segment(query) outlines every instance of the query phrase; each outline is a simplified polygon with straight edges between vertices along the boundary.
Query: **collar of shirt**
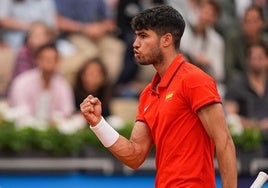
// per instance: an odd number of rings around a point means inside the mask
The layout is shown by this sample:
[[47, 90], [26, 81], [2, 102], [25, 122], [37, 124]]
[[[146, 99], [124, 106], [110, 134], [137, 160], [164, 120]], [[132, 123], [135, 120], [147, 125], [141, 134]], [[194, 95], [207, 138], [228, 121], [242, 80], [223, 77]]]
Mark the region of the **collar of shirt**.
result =
[[181, 54], [179, 54], [173, 61], [162, 78], [160, 76], [157, 72], [153, 78], [152, 83], [152, 88], [150, 88], [154, 91], [157, 91], [157, 87], [167, 87], [170, 83], [177, 72], [181, 66], [185, 61], [183, 55]]

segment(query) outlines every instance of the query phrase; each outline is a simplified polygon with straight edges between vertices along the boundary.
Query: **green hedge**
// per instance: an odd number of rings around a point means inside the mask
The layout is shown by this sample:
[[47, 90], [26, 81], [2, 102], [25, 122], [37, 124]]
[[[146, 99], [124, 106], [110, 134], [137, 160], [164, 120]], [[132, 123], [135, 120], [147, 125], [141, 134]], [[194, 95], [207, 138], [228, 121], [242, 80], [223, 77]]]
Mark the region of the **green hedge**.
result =
[[[21, 129], [16, 128], [13, 122], [4, 121], [0, 121], [0, 152], [5, 153], [15, 153], [41, 151], [54, 156], [63, 156], [75, 154], [79, 154], [85, 147], [91, 146], [95, 148], [102, 153], [107, 151], [100, 142], [93, 132], [87, 127], [72, 134], [67, 135], [60, 132], [54, 127], [51, 127], [46, 130], [39, 130], [31, 128], [30, 127]], [[247, 128], [239, 135], [232, 135], [235, 145], [243, 150], [248, 151], [256, 149], [262, 147], [263, 142], [263, 138], [260, 131], [256, 129], [252, 129]], [[117, 130], [120, 134], [128, 138], [130, 137], [131, 132], [133, 125], [131, 124], [127, 124], [121, 129]]]
[[[107, 151], [100, 142], [91, 130], [87, 128], [80, 130], [73, 134], [66, 134], [60, 133], [55, 127], [51, 127], [46, 130], [40, 130], [34, 129], [29, 127], [21, 129], [16, 128], [13, 122], [2, 121], [0, 124], [0, 151], [3, 153], [11, 153], [32, 152], [41, 151], [46, 153], [50, 155], [59, 156], [78, 154], [87, 146], [92, 146], [96, 148], [101, 152]], [[129, 138], [132, 128], [132, 124], [126, 124], [122, 129], [118, 130], [119, 133]]]
[[245, 128], [241, 134], [239, 135], [232, 135], [233, 140], [236, 146], [245, 151], [249, 151], [259, 149], [263, 146], [264, 139], [261, 133], [261, 131], [255, 128]]

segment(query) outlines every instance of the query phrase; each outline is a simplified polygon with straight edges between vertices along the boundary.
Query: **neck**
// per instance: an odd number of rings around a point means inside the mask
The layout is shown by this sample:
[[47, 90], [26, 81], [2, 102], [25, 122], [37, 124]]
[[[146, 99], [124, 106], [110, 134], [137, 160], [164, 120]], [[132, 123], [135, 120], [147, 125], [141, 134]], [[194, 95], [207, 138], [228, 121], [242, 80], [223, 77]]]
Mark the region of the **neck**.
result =
[[205, 28], [201, 25], [198, 26], [198, 24], [194, 29], [195, 33], [199, 36], [204, 36], [205, 34]]
[[178, 56], [178, 54], [175, 50], [174, 52], [166, 54], [163, 59], [160, 63], [154, 64], [154, 67], [160, 76], [161, 77], [163, 77], [168, 68], [176, 57]]
[[248, 75], [249, 83], [251, 87], [259, 96], [263, 96], [265, 91], [266, 79], [267, 77], [266, 72], [262, 71], [263, 72], [258, 72], [250, 71], [252, 72], [248, 72]]
[[194, 29], [193, 27], [195, 33], [197, 34], [195, 35], [204, 36], [205, 34], [205, 28], [203, 24], [199, 22], [195, 27], [194, 25]]
[[266, 80], [267, 75], [266, 71], [262, 70], [254, 70], [256, 71], [252, 70], [250, 71], [248, 71], [248, 75], [250, 79], [259, 80], [259, 81]]
[[256, 34], [250, 34], [252, 35], [247, 35], [247, 40], [249, 43], [253, 43], [259, 41], [260, 39], [260, 35]]
[[49, 88], [52, 76], [51, 74], [46, 73], [42, 73], [42, 75], [43, 85], [45, 89]]

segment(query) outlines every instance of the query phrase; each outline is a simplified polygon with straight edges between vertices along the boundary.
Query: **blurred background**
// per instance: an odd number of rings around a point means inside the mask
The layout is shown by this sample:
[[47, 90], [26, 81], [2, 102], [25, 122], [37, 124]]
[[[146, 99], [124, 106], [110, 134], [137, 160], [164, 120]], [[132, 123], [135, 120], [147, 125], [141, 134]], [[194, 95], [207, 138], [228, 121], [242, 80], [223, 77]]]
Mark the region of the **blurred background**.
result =
[[[186, 22], [186, 27], [181, 43], [181, 51], [188, 60], [212, 76], [216, 81], [226, 114], [226, 120], [237, 149], [237, 164], [239, 175], [239, 187], [249, 187], [260, 170], [268, 172], [268, 111], [268, 0], [78, 0], [0, 0], [0, 188], [37, 187], [108, 187], [154, 187], [155, 166], [154, 165], [154, 148], [145, 162], [138, 170], [134, 171], [123, 165], [108, 152], [89, 129], [79, 110], [79, 105], [88, 94], [93, 94], [102, 101], [103, 115], [107, 120], [119, 133], [129, 138], [135, 119], [139, 96], [145, 85], [149, 83], [155, 72], [153, 67], [138, 65], [134, 60], [132, 45], [135, 36], [130, 24], [132, 18], [138, 13], [147, 8], [163, 4], [171, 5], [182, 14]], [[217, 180], [217, 187], [221, 187], [217, 163], [215, 158], [215, 172]]]

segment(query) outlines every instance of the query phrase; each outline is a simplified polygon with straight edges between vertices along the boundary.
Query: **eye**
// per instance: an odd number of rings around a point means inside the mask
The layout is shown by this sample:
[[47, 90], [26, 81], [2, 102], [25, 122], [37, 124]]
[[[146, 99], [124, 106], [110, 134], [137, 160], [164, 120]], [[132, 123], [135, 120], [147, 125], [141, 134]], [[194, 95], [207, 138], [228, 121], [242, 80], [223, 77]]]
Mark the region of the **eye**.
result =
[[145, 34], [141, 34], [140, 37], [141, 38], [146, 38], [146, 35]]
[[148, 35], [147, 34], [142, 32], [143, 33], [139, 33], [138, 36], [138, 37], [143, 39], [144, 38], [148, 37]]

